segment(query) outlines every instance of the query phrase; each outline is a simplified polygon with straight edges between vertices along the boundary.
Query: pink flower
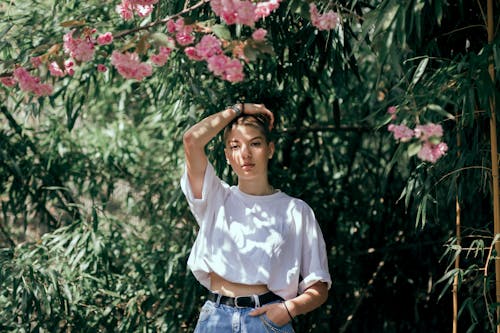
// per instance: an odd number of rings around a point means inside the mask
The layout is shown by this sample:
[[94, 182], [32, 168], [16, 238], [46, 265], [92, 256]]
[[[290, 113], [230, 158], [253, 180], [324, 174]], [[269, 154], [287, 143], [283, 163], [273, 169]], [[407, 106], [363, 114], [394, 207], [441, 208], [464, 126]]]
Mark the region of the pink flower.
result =
[[140, 17], [144, 17], [150, 15], [154, 8], [154, 4], [156, 4], [159, 0], [122, 0], [120, 4], [116, 6], [116, 10], [119, 14], [124, 20], [131, 20], [136, 12]]
[[441, 138], [443, 135], [443, 130], [441, 125], [439, 124], [429, 123], [425, 125], [417, 125], [415, 129], [415, 137], [419, 138], [423, 141], [427, 141], [430, 137]]
[[94, 45], [89, 37], [77, 38], [73, 38], [73, 34], [75, 30], [73, 30], [65, 34], [63, 38], [64, 42], [64, 51], [68, 54], [73, 58], [78, 61], [89, 61], [93, 59], [94, 53]]
[[159, 51], [158, 54], [152, 55], [150, 58], [150, 59], [155, 65], [160, 66], [164, 66], [168, 59], [172, 51], [170, 48], [163, 46], [161, 46]]
[[66, 59], [64, 63], [66, 73], [71, 76], [74, 75], [74, 70], [73, 65], [74, 67], [74, 62], [70, 59]]
[[66, 74], [64, 70], [60, 68], [56, 61], [54, 61], [50, 63], [48, 67], [49, 71], [52, 76], [60, 77], [64, 77]]
[[240, 61], [236, 59], [232, 59], [225, 55], [221, 54], [222, 55], [215, 55], [207, 59], [208, 69], [214, 73], [214, 75], [218, 76], [228, 81], [233, 82], [239, 82], [244, 79], [243, 66]]
[[56, 61], [54, 61], [50, 63], [48, 68], [51, 75], [54, 76], [59, 77], [63, 77], [67, 75], [71, 75], [70, 76], [74, 74], [74, 68], [73, 70], [74, 62], [70, 59], [69, 59], [64, 62], [64, 69], [61, 69]]
[[176, 20], [177, 21], [169, 20], [167, 23], [167, 30], [172, 33], [177, 32], [183, 31], [187, 26], [185, 25], [184, 21], [185, 20], [181, 17]]
[[31, 63], [33, 67], [39, 67], [42, 63], [41, 57], [37, 56], [39, 57], [32, 57], [30, 60]]
[[19, 67], [15, 69], [13, 73], [15, 78], [19, 84], [20, 88], [24, 91], [31, 92], [35, 91], [36, 88], [38, 84], [39, 86], [40, 79], [37, 77], [31, 76], [29, 72], [24, 68], [23, 67]]
[[203, 59], [207, 59], [215, 55], [220, 54], [222, 53], [221, 42], [217, 37], [210, 35], [205, 35], [196, 46], [196, 51], [197, 55], [201, 57]]
[[184, 50], [184, 52], [188, 58], [195, 61], [200, 61], [204, 59], [198, 54], [198, 53], [195, 47], [189, 46], [191, 47], [186, 47]]
[[272, 0], [268, 1], [262, 2], [257, 3], [255, 11], [255, 18], [256, 20], [264, 18], [270, 15], [270, 13], [278, 8], [281, 1], [282, 0]]
[[175, 22], [171, 19], [169, 20], [168, 20], [166, 24], [167, 28], [167, 31], [170, 33], [175, 33], [176, 31], [176, 26]]
[[236, 22], [237, 24], [241, 24], [249, 26], [254, 26], [255, 20], [256, 22], [255, 8], [256, 8], [255, 4], [250, 1], [235, 1], [236, 13]]
[[252, 33], [252, 38], [256, 41], [261, 41], [265, 40], [265, 38], [267, 34], [267, 30], [260, 28], [256, 30]]
[[112, 43], [113, 41], [113, 36], [111, 32], [107, 32], [97, 37], [97, 43], [100, 45], [107, 45]]
[[252, 2], [247, 0], [211, 0], [210, 3], [212, 9], [217, 16], [219, 16], [229, 25], [237, 23], [238, 24], [242, 24], [250, 26], [253, 26], [257, 18], [255, 13], [256, 9], [256, 5]]
[[390, 106], [389, 108], [388, 106], [387, 113], [391, 115], [391, 119], [393, 120], [397, 119], [397, 114], [396, 116], [397, 110], [395, 106]]
[[22, 67], [17, 67], [13, 73], [15, 78], [19, 84], [19, 86], [22, 90], [27, 92], [31, 92], [38, 96], [47, 96], [52, 94], [53, 89], [52, 85], [48, 84], [40, 84], [40, 78], [32, 76], [30, 74], [26, 69]]
[[0, 78], [0, 82], [4, 85], [8, 87], [10, 87], [14, 86], [17, 82], [12, 76], [8, 76], [6, 77], [2, 77]]
[[141, 81], [145, 77], [152, 75], [152, 69], [151, 65], [141, 62], [137, 53], [133, 52], [133, 53], [126, 52], [128, 53], [123, 54], [117, 51], [113, 51], [111, 58], [111, 62], [112, 64], [122, 76], [128, 79], [135, 79]]
[[393, 133], [394, 139], [397, 140], [401, 140], [401, 142], [406, 142], [410, 140], [414, 135], [414, 131], [406, 126], [407, 125], [399, 125], [391, 124], [388, 126], [388, 130]]
[[318, 11], [315, 3], [310, 3], [310, 11], [311, 23], [319, 30], [330, 30], [335, 28], [339, 23], [339, 15], [331, 10], [321, 15]]
[[100, 72], [105, 72], [107, 71], [107, 67], [106, 66], [102, 64], [98, 64], [97, 66], [97, 70]]
[[206, 60], [208, 64], [208, 69], [212, 72], [217, 76], [222, 76], [224, 73], [225, 68], [230, 59], [228, 56], [224, 55], [216, 55]]
[[36, 86], [34, 91], [33, 92], [38, 96], [48, 96], [52, 94], [53, 90], [53, 86], [50, 84], [40, 84]]
[[116, 10], [122, 18], [123, 19], [127, 21], [132, 19], [134, 15], [134, 7], [129, 0], [122, 0], [121, 4], [120, 4], [116, 6]]
[[194, 40], [194, 36], [189, 33], [183, 32], [178, 32], [176, 35], [176, 40], [179, 44], [184, 46], [193, 43]]
[[137, 14], [141, 17], [145, 17], [151, 14], [151, 13], [154, 9], [154, 6], [152, 5], [137, 5], [134, 7]]
[[244, 77], [243, 70], [243, 66], [240, 61], [236, 59], [232, 59], [227, 63], [225, 68], [224, 69], [223, 79], [224, 79], [230, 82], [239, 82], [243, 81]]
[[176, 33], [176, 40], [179, 44], [184, 46], [193, 43], [195, 38], [192, 34], [193, 28], [189, 25], [185, 25], [183, 18], [178, 18], [175, 22], [171, 20], [167, 21], [167, 28], [168, 32], [172, 33]]
[[447, 143], [441, 142], [437, 144], [433, 144], [427, 141], [423, 143], [421, 148], [417, 155], [421, 160], [426, 161], [433, 163], [435, 163], [439, 158], [445, 154], [448, 149]]

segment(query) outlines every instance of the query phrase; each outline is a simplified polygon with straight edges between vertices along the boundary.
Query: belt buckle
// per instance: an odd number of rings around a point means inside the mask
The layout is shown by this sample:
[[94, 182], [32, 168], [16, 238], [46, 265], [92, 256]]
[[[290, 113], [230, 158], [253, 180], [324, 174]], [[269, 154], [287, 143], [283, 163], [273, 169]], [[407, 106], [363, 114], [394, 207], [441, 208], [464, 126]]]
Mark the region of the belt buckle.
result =
[[244, 308], [248, 307], [248, 305], [246, 306], [241, 305], [241, 307], [238, 303], [238, 299], [247, 299], [250, 297], [242, 296], [238, 296], [234, 298], [234, 303], [236, 308]]

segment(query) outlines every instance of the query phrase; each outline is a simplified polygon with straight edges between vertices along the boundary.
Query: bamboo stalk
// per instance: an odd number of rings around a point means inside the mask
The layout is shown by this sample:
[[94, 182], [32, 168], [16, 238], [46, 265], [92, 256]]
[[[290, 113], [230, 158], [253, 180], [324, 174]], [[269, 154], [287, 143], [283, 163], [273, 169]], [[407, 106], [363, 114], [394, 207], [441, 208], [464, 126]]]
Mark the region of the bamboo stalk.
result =
[[[496, 235], [500, 233], [500, 220], [499, 181], [498, 155], [496, 123], [496, 111], [495, 113], [496, 104], [495, 97], [493, 93], [490, 97], [490, 136], [491, 152], [493, 196], [493, 208], [494, 234]], [[487, 21], [488, 43], [492, 44], [494, 37], [494, 27], [493, 4], [493, 0], [487, 0]], [[500, 303], [500, 261], [495, 258], [495, 278], [496, 300], [497, 304]], [[488, 69], [493, 86], [495, 81], [495, 70], [493, 61], [490, 57]], [[500, 243], [496, 241], [495, 246], [497, 257], [500, 253]], [[497, 306], [496, 314], [497, 322], [500, 322], [500, 307]], [[500, 333], [500, 325], [497, 325], [497, 333]]]
[[[453, 328], [452, 333], [458, 333], [458, 310], [459, 306], [458, 295], [458, 289], [459, 281], [457, 273], [454, 277], [452, 293], [453, 293]], [[457, 245], [460, 249], [461, 243], [461, 209], [459, 199], [458, 192], [457, 190], [456, 201], [456, 233]], [[460, 158], [460, 149], [461, 143], [459, 127], [457, 122], [457, 147], [458, 151], [457, 154]], [[460, 255], [457, 255], [455, 262], [455, 268], [458, 270], [460, 267]], [[458, 184], [457, 185], [458, 190]]]

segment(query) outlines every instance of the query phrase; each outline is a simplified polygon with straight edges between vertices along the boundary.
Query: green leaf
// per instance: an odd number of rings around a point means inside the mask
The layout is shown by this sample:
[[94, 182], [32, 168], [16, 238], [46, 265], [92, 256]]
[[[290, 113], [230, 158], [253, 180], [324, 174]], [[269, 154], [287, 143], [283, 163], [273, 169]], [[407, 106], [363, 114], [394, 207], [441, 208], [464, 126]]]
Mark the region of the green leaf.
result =
[[422, 144], [418, 141], [416, 142], [414, 142], [410, 143], [407, 149], [408, 156], [411, 156], [409, 157], [416, 155], [421, 150]]
[[413, 76], [412, 81], [410, 87], [414, 87], [416, 85], [423, 75], [428, 64], [430, 58], [426, 57], [422, 59], [417, 67]]
[[435, 112], [451, 120], [455, 120], [455, 116], [444, 110], [440, 105], [434, 104], [429, 104], [424, 107], [425, 112], [426, 111], [430, 111]]
[[164, 33], [156, 32], [151, 34], [150, 33], [149, 37], [153, 42], [155, 44], [158, 46], [165, 46], [170, 48], [174, 48], [175, 46], [176, 45], [172, 45], [171, 39], [165, 34]]
[[217, 37], [224, 40], [231, 40], [231, 34], [229, 30], [226, 25], [219, 24], [215, 24], [217, 25], [212, 26], [212, 30]]

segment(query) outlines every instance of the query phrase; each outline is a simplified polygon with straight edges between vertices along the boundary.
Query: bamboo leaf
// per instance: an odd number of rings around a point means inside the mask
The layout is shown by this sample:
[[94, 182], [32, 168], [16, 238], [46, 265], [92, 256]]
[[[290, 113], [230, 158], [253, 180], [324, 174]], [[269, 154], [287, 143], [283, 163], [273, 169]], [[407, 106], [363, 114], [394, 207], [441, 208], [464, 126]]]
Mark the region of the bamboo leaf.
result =
[[423, 75], [428, 64], [430, 58], [426, 57], [422, 59], [416, 69], [411, 82], [410, 89], [412, 89], [419, 81]]
[[229, 30], [226, 25], [218, 24], [214, 25], [211, 28], [213, 32], [218, 38], [229, 41], [230, 39], [231, 41], [231, 34]]

